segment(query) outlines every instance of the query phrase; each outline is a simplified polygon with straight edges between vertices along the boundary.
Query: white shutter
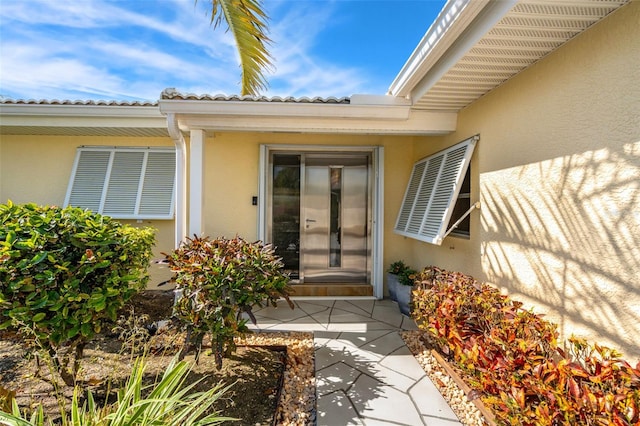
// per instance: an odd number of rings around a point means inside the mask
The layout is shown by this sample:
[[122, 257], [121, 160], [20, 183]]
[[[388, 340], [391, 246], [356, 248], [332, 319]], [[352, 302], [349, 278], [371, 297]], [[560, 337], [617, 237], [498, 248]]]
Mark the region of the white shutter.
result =
[[105, 202], [101, 213], [113, 217], [119, 217], [132, 216], [136, 213], [135, 208], [145, 155], [145, 152], [115, 151], [113, 154], [113, 161], [107, 187]]
[[73, 170], [65, 201], [65, 205], [77, 206], [96, 211], [100, 210], [103, 191], [106, 177], [109, 166], [111, 154], [109, 151], [92, 151], [78, 150], [76, 154]]
[[417, 162], [414, 166], [398, 217], [395, 228], [396, 233], [430, 243], [440, 245], [450, 218], [476, 143], [480, 137], [475, 136]]
[[141, 195], [139, 207], [139, 214], [143, 216], [155, 216], [168, 215], [173, 216], [173, 209], [175, 173], [175, 152], [149, 152], [144, 178], [141, 188]]
[[175, 150], [167, 148], [142, 148], [80, 147], [77, 153], [64, 205], [77, 206], [119, 219], [172, 219], [174, 210]]

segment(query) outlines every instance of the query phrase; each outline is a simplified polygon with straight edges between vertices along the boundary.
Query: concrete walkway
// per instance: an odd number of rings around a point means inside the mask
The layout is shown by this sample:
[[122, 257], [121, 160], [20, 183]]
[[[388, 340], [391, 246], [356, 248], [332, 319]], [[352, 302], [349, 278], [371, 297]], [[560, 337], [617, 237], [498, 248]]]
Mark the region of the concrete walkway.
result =
[[295, 300], [296, 309], [292, 310], [283, 302], [276, 308], [265, 308], [255, 311], [259, 330], [306, 331], [314, 333], [317, 395], [317, 425], [322, 426], [362, 425], [453, 426], [461, 424], [444, 399], [407, 348], [397, 331], [416, 329], [415, 325], [411, 319], [400, 314], [396, 303], [389, 300], [360, 300]]

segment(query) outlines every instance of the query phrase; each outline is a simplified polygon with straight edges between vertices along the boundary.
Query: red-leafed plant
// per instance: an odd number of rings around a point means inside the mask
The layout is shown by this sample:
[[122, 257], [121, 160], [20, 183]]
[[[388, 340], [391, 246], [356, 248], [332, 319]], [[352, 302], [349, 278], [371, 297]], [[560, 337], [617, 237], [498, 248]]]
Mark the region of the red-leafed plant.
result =
[[283, 265], [281, 259], [277, 257], [271, 245], [258, 242], [250, 243], [239, 237], [231, 239], [217, 238], [218, 239], [200, 238], [196, 236], [183, 244], [166, 257], [171, 267], [176, 274], [175, 281], [182, 294], [175, 307], [175, 316], [185, 324], [188, 338], [181, 356], [192, 346], [196, 348], [196, 357], [199, 355], [205, 334], [210, 333], [217, 366], [221, 369], [223, 356], [228, 355], [235, 349], [234, 337], [248, 332], [246, 316], [255, 324], [256, 319], [252, 312], [253, 307], [268, 304], [275, 306], [278, 299], [285, 298], [293, 310], [293, 304], [289, 299], [289, 278], [283, 271]]
[[620, 358], [620, 354], [610, 349], [596, 345], [592, 346], [580, 339], [570, 338], [568, 352], [558, 348], [556, 326], [533, 313], [522, 308], [522, 303], [510, 299], [491, 286], [479, 283], [469, 276], [432, 267], [423, 270], [417, 279], [413, 297], [412, 315], [421, 329], [430, 331], [444, 354], [462, 370], [469, 385], [481, 393], [483, 402], [493, 411], [497, 419], [505, 424], [540, 425], [579, 424], [592, 425], [638, 425], [640, 421], [640, 362], [635, 368]]

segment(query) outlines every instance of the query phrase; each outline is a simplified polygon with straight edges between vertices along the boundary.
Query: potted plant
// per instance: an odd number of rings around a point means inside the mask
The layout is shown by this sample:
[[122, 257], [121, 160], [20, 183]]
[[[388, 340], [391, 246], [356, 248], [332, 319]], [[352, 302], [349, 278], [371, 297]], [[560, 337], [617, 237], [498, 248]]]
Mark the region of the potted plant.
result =
[[392, 301], [397, 301], [397, 289], [399, 286], [399, 276], [409, 267], [401, 260], [391, 263], [387, 271], [387, 285], [390, 297]]
[[407, 266], [398, 276], [399, 283], [396, 289], [397, 302], [401, 313], [408, 316], [410, 315], [410, 307], [411, 291], [412, 291], [414, 282], [417, 276], [417, 271]]

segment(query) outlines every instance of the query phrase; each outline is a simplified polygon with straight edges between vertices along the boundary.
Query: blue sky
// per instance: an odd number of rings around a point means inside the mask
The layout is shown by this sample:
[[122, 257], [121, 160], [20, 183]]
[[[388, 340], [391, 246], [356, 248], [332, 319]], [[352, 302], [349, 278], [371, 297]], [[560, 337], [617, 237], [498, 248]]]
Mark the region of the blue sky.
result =
[[[1, 0], [0, 5], [0, 97], [16, 99], [146, 100], [156, 101], [164, 88], [173, 87], [184, 93], [209, 94], [239, 94], [240, 73], [233, 39], [223, 26], [215, 30], [209, 25], [209, 2], [188, 0]], [[264, 6], [270, 18], [269, 23], [275, 69], [267, 75], [269, 87], [264, 96], [349, 96], [353, 94], [384, 94], [399, 71], [443, 6], [446, 0], [265, 0]]]

